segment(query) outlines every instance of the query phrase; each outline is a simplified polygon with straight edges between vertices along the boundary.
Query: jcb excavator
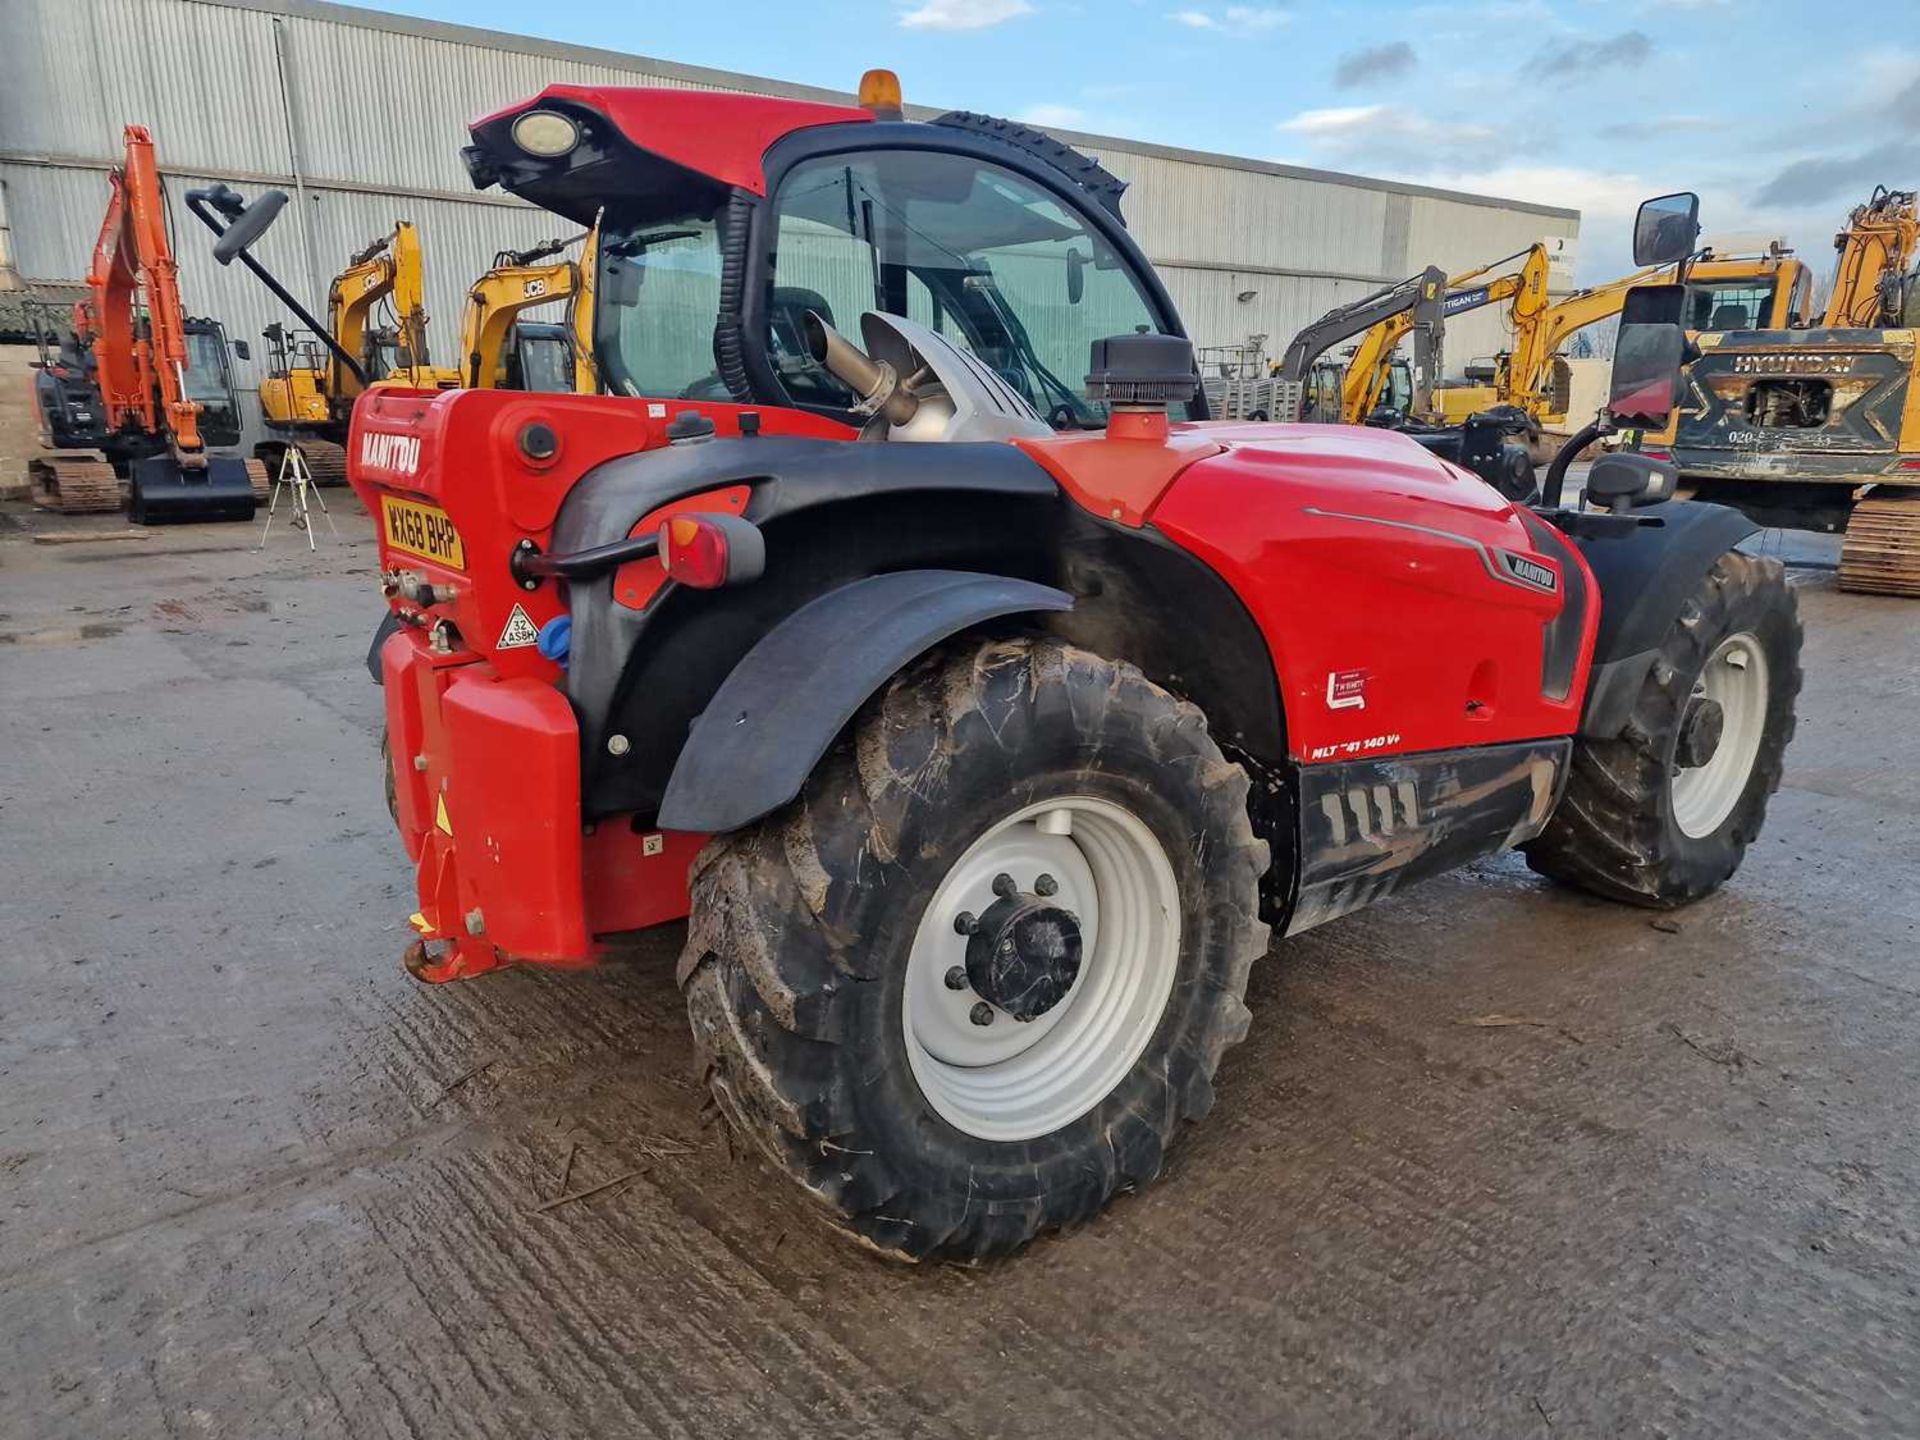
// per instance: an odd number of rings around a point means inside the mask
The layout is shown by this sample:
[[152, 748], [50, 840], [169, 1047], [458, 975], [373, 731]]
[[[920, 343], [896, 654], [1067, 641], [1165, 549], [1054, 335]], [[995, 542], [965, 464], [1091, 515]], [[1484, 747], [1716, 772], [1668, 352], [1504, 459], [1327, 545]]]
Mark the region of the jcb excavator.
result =
[[[415, 224], [402, 220], [354, 254], [330, 284], [325, 326], [294, 305], [306, 329], [274, 323], [262, 334], [269, 347], [268, 373], [258, 386], [262, 415], [271, 437], [255, 446], [255, 456], [277, 475], [289, 447], [297, 445], [316, 484], [344, 483], [344, 442], [354, 401], [370, 385], [384, 383], [418, 389], [451, 388], [459, 383], [458, 372], [431, 364], [421, 244]], [[223, 184], [188, 193], [189, 207], [223, 239], [214, 254], [225, 265], [236, 256], [265, 279], [264, 269], [243, 249], [223, 249], [227, 225], [247, 208], [241, 197]], [[258, 208], [265, 221], [245, 241], [250, 245], [285, 205], [285, 192], [271, 191]], [[391, 310], [391, 324], [377, 323], [383, 307]], [[276, 284], [271, 287], [284, 302], [293, 302]]]
[[[1356, 424], [1371, 423], [1402, 431], [1432, 452], [1475, 472], [1511, 499], [1524, 500], [1534, 491], [1533, 468], [1528, 449], [1510, 438], [1530, 427], [1525, 415], [1503, 406], [1459, 424], [1434, 423], [1434, 401], [1443, 351], [1445, 318], [1450, 309], [1446, 274], [1431, 265], [1418, 274], [1331, 311], [1297, 333], [1273, 372], [1278, 379], [1302, 384], [1309, 399], [1324, 391], [1325, 353], [1340, 341], [1360, 336], [1345, 372], [1347, 377], [1366, 376], [1364, 396], [1342, 382], [1337, 416], [1303, 403], [1303, 418]], [[1413, 335], [1413, 355], [1405, 386], [1405, 408], [1387, 417], [1374, 412], [1395, 369], [1394, 351], [1405, 336]]]
[[[1543, 429], [1558, 430], [1565, 426], [1569, 402], [1569, 374], [1558, 351], [1574, 332], [1619, 314], [1632, 287], [1654, 281], [1658, 272], [1648, 268], [1555, 301], [1549, 297], [1550, 249], [1539, 242], [1527, 250], [1450, 278], [1442, 310], [1449, 317], [1491, 305], [1507, 304], [1513, 347], [1495, 358], [1491, 384], [1437, 388], [1432, 414], [1448, 424], [1498, 405], [1516, 406]], [[1711, 253], [1688, 268], [1687, 326], [1694, 331], [1734, 318], [1782, 327], [1802, 322], [1809, 310], [1812, 278], [1807, 267], [1777, 246], [1764, 256], [1717, 259]], [[1410, 324], [1409, 317], [1396, 314], [1368, 331], [1349, 362], [1341, 389], [1341, 419], [1347, 423], [1365, 423], [1380, 406], [1389, 387], [1391, 359]]]
[[1835, 285], [1820, 324], [1806, 329], [1710, 328], [1695, 337], [1700, 354], [1688, 367], [1675, 422], [1664, 437], [1647, 442], [1649, 453], [1670, 452], [1688, 492], [1738, 508], [1760, 523], [1845, 532], [1839, 578], [1842, 588], [1920, 597], [1920, 332], [1907, 326], [1919, 318], [1920, 221], [1914, 193], [1879, 187], [1836, 236]]
[[30, 462], [29, 470], [36, 502], [65, 512], [118, 509], [120, 473], [130, 479], [130, 518], [138, 524], [251, 519], [258, 490], [246, 461], [237, 456], [212, 454], [212, 447], [237, 445], [241, 431], [223, 329], [216, 320], [186, 316], [178, 289], [176, 264], [167, 235], [164, 199], [152, 136], [142, 125], [125, 126], [123, 163], [109, 174], [110, 197], [87, 274], [88, 296], [74, 307], [74, 336], [61, 349], [86, 359], [73, 374], [98, 392], [85, 433], [72, 430], [74, 410], [68, 405], [63, 432], [46, 409], [52, 397], [36, 382], [43, 423], [51, 440], [81, 441], [85, 449], [65, 447]]
[[[597, 233], [592, 230], [570, 239], [553, 239], [523, 251], [503, 251], [496, 254], [493, 266], [472, 285], [462, 325], [462, 384], [467, 388], [500, 388], [555, 393], [594, 393], [597, 388], [592, 345], [592, 278], [596, 261]], [[519, 319], [525, 311], [557, 303], [566, 305], [564, 324], [542, 323]], [[581, 258], [541, 264], [583, 240]]]
[[[588, 392], [595, 389], [591, 357], [591, 237], [583, 260], [537, 265], [575, 242], [553, 241], [524, 252], [503, 252], [471, 289], [462, 325], [460, 369], [434, 366], [429, 358], [421, 249], [417, 229], [408, 221], [356, 254], [330, 287], [328, 321], [323, 327], [250, 251], [287, 203], [285, 192], [270, 190], [251, 203], [223, 184], [188, 196], [192, 210], [218, 237], [213, 254], [224, 265], [237, 258], [303, 323], [304, 330], [274, 323], [264, 334], [271, 348], [270, 374], [259, 390], [267, 424], [281, 434], [257, 448], [275, 474], [289, 444], [297, 443], [317, 483], [340, 483], [344, 478], [344, 442], [356, 398], [366, 389], [515, 388]], [[559, 301], [568, 303], [566, 327], [515, 322], [522, 310]], [[390, 297], [398, 317], [392, 327], [373, 327], [374, 306]]]

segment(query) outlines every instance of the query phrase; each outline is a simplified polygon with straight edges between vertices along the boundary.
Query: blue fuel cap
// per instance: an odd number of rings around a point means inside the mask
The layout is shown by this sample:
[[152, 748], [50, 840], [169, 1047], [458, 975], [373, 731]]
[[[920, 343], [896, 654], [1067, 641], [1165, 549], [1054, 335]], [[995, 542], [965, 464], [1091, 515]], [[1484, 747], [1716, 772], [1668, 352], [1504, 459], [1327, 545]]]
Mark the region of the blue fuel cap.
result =
[[539, 652], [543, 657], [558, 664], [563, 668], [567, 667], [570, 654], [571, 616], [563, 615], [549, 620], [539, 630], [536, 644]]

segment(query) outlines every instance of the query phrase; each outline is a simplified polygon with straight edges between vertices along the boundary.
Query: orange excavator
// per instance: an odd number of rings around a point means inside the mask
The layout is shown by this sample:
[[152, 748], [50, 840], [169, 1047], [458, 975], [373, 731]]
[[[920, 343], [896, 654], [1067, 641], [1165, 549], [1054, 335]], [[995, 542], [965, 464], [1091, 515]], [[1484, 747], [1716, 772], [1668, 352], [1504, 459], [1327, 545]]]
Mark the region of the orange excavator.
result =
[[116, 493], [118, 471], [130, 480], [130, 519], [144, 525], [203, 520], [251, 520], [257, 490], [243, 458], [212, 454], [209, 446], [237, 444], [240, 429], [223, 329], [215, 322], [185, 315], [165, 221], [164, 199], [152, 137], [144, 127], [130, 124], [124, 128], [124, 163], [110, 174], [111, 195], [91, 260], [87, 297], [75, 307], [74, 330], [87, 354], [100, 403], [93, 449], [84, 454], [55, 452], [32, 463], [36, 493], [71, 502], [58, 508], [105, 508], [72, 503], [105, 486]]

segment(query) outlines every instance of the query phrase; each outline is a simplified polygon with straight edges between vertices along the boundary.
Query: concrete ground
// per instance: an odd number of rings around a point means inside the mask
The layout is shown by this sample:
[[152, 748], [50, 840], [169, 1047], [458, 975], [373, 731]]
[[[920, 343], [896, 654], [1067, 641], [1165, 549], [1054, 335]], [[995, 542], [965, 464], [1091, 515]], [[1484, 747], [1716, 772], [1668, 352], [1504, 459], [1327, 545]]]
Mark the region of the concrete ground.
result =
[[1252, 979], [1253, 1032], [1228, 1058], [1213, 1118], [1186, 1137], [1159, 1183], [1085, 1229], [983, 1270], [894, 1268], [830, 1236], [785, 1186], [708, 1123], [670, 970], [677, 927], [584, 974], [520, 972], [429, 990], [400, 971], [411, 880], [380, 801], [376, 693], [360, 664], [377, 606], [369, 525], [355, 512], [312, 558], [292, 533], [258, 556], [241, 526], [74, 546], [31, 545], [24, 528], [115, 531], [120, 524], [0, 515], [0, 1434], [25, 1437], [743, 1435], [1920, 1436], [1920, 728], [1914, 725], [1920, 608], [1835, 593], [1827, 573], [1800, 572], [1809, 677], [1786, 784], [1746, 867], [1724, 894], [1669, 920], [1552, 889], [1509, 858], [1448, 877], [1278, 948]]

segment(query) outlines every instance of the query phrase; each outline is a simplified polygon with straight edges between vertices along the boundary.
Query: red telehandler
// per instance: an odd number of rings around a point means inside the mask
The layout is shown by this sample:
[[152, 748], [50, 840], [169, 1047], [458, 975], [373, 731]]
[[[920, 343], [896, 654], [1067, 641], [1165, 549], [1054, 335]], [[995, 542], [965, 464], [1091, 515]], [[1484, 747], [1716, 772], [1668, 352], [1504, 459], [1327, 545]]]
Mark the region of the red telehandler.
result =
[[[1396, 432], [1338, 426], [1206, 423], [1190, 344], [1160, 282], [1121, 223], [1119, 181], [1038, 132], [963, 112], [911, 124], [882, 72], [854, 108], [718, 93], [559, 86], [472, 125], [471, 174], [601, 233], [595, 339], [606, 395], [369, 391], [356, 405], [349, 477], [378, 523], [387, 616], [369, 659], [384, 687], [393, 805], [419, 886], [409, 969], [428, 982], [477, 976], [508, 964], [589, 965], [606, 935], [688, 918], [678, 977], [719, 1110], [853, 1235], [886, 1255], [969, 1260], [1008, 1252], [1152, 1179], [1181, 1124], [1207, 1114], [1220, 1056], [1247, 1031], [1247, 973], [1269, 944], [1473, 858], [1518, 845], [1542, 874], [1639, 906], [1679, 906], [1721, 886], [1758, 832], [1793, 729], [1801, 631], [1780, 564], [1736, 549], [1755, 527], [1727, 509], [1672, 501], [1673, 470], [1634, 454], [1595, 462], [1581, 507], [1522, 507]], [[1620, 425], [1656, 424], [1672, 404], [1683, 348], [1679, 287], [1653, 287], [1623, 316], [1613, 410]], [[1694, 247], [1691, 196], [1649, 202], [1638, 235], [1641, 263], [1673, 263]]]
[[223, 328], [215, 321], [186, 315], [180, 297], [153, 141], [144, 126], [125, 126], [123, 164], [108, 175], [112, 195], [96, 242], [87, 281], [90, 295], [75, 307], [75, 338], [89, 358], [87, 378], [99, 393], [92, 433], [65, 437], [107, 457], [59, 452], [30, 462], [35, 492], [58, 509], [115, 508], [119, 472], [130, 478], [130, 518], [137, 524], [252, 519], [259, 476], [238, 456], [212, 454], [209, 447], [238, 444], [240, 425]]

